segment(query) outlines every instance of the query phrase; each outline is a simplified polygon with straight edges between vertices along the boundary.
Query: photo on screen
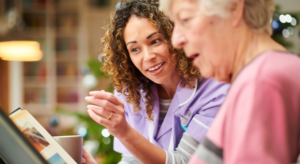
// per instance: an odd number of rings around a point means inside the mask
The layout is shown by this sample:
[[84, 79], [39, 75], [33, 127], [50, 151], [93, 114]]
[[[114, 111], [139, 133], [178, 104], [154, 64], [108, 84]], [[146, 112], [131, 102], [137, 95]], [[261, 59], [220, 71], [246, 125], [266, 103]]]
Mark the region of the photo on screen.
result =
[[55, 154], [51, 157], [48, 159], [48, 162], [51, 164], [67, 164], [63, 159], [57, 152], [56, 154]]
[[19, 123], [19, 127], [22, 132], [29, 140], [38, 151], [40, 152], [46, 148], [46, 147], [50, 145], [48, 141], [41, 135], [39, 131], [28, 122], [26, 121], [25, 123], [21, 125]]

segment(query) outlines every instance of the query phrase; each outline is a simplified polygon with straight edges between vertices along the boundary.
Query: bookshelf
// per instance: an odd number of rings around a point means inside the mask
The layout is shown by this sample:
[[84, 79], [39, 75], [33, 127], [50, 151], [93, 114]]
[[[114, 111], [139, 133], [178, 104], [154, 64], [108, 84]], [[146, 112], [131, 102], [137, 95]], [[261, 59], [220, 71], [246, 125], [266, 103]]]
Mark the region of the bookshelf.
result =
[[84, 0], [15, 0], [24, 23], [24, 30], [22, 32], [27, 39], [38, 41], [41, 45], [41, 49], [43, 52], [43, 59], [37, 62], [22, 62], [22, 89], [21, 94], [22, 103], [21, 107], [30, 111], [37, 119], [42, 124], [46, 125], [49, 118], [54, 112], [57, 107], [66, 110], [77, 112], [83, 112], [86, 108], [86, 102], [83, 100], [87, 92], [81, 85], [82, 78], [81, 69], [86, 64], [87, 50], [86, 26], [84, 18]]

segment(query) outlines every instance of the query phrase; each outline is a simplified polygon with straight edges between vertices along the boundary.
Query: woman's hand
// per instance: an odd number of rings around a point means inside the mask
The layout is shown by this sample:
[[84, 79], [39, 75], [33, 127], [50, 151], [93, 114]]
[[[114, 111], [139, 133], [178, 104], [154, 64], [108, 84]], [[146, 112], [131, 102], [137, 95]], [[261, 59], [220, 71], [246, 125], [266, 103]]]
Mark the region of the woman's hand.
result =
[[95, 160], [92, 155], [83, 148], [82, 154], [83, 152], [82, 157], [82, 164], [97, 164]]
[[108, 92], [102, 91], [94, 91], [89, 93], [92, 96], [88, 96], [84, 99], [90, 103], [95, 105], [88, 105], [88, 113], [93, 120], [102, 125], [106, 127], [112, 135], [118, 138], [122, 143], [141, 163], [150, 164], [164, 164], [166, 160], [166, 154], [164, 150], [148, 141], [144, 136], [135, 129], [128, 124], [125, 118], [125, 114], [124, 107], [123, 103], [112, 94]]
[[112, 135], [118, 138], [120, 137], [124, 137], [129, 127], [129, 125], [126, 120], [125, 118], [125, 114], [124, 107], [123, 103], [111, 93], [103, 91], [94, 91], [90, 92], [90, 96], [85, 97], [85, 100], [90, 103], [95, 105], [89, 105], [87, 106], [89, 115], [93, 120], [102, 125], [105, 126]]

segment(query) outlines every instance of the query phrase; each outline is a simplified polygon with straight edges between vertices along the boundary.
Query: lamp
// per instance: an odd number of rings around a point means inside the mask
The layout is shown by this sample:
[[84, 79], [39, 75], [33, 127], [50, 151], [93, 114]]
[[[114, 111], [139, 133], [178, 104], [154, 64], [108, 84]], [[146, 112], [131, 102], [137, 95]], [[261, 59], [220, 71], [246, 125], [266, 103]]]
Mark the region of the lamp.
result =
[[40, 49], [40, 44], [37, 42], [28, 40], [21, 31], [23, 27], [22, 24], [22, 20], [16, 8], [13, 8], [8, 11], [7, 17], [0, 17], [0, 24], [2, 28], [0, 28], [0, 37], [1, 35], [0, 44], [0, 57], [2, 60], [17, 61], [37, 61], [41, 59], [43, 55], [42, 51]]
[[17, 61], [37, 61], [41, 59], [42, 57], [42, 52], [40, 49], [40, 45], [38, 42], [34, 41], [3, 41], [5, 42], [0, 42], [0, 57], [2, 60]]

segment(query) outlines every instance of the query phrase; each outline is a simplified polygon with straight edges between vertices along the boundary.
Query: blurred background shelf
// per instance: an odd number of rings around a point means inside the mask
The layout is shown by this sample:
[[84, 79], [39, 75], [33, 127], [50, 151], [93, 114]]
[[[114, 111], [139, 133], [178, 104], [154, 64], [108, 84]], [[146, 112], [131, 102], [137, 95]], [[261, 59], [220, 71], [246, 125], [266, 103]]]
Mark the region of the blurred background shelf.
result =
[[53, 112], [49, 107], [50, 106], [39, 104], [40, 103], [36, 104], [32, 103], [30, 104], [26, 104], [23, 106], [23, 110], [24, 109], [28, 110], [31, 114], [37, 117], [42, 116], [46, 116], [50, 117], [48, 116], [54, 113]]
[[76, 81], [70, 81], [69, 83], [61, 82], [57, 82], [57, 86], [58, 88], [69, 87], [80, 87], [79, 83]]
[[[9, 112], [19, 107], [26, 109], [52, 134], [61, 135], [67, 135], [78, 134], [78, 128], [88, 127], [86, 130], [88, 135], [85, 134], [85, 140], [92, 140], [101, 145], [101, 150], [98, 146], [94, 155], [99, 156], [99, 164], [104, 162], [107, 154], [107, 159], [105, 163], [117, 163], [120, 157], [119, 153], [113, 152], [112, 143], [104, 143], [101, 133], [104, 127], [94, 122], [87, 114], [86, 107], [88, 104], [84, 98], [92, 90], [102, 90], [113, 91], [109, 78], [100, 71], [101, 64], [98, 59], [100, 55], [99, 48], [100, 38], [104, 36], [104, 31], [103, 27], [108, 19], [111, 12], [115, 10], [116, 5], [120, 0], [0, 0], [0, 42], [3, 34], [17, 40], [32, 40], [40, 42], [43, 58], [37, 62], [3, 62], [0, 58], [0, 78], [5, 77], [7, 81], [3, 80], [0, 83], [0, 89], [6, 96], [0, 96], [0, 105]], [[17, 15], [16, 22], [19, 23], [13, 27], [18, 29], [18, 33], [12, 30], [2, 32], [2, 27], [10, 24], [6, 21], [7, 15], [11, 12]], [[8, 103], [2, 105], [3, 100]], [[109, 136], [112, 142], [112, 136]]]
[[57, 107], [58, 105], [58, 108], [60, 108], [73, 111], [78, 111], [78, 104], [74, 103], [58, 103]]
[[[21, 67], [22, 82], [20, 94], [22, 103], [20, 106], [29, 110], [35, 116], [46, 116], [50, 117], [56, 110], [58, 106], [62, 109], [77, 112], [85, 112], [87, 104], [84, 99], [88, 92], [81, 83], [83, 77], [81, 70], [86, 64], [88, 53], [88, 48], [86, 40], [88, 36], [87, 31], [86, 15], [87, 9], [81, 4], [85, 4], [85, 0], [5, 0], [5, 7], [10, 6], [16, 6], [19, 15], [22, 21], [22, 29], [20, 33], [24, 39], [39, 41], [43, 53], [43, 57], [40, 61], [34, 62], [22, 62]], [[4, 7], [0, 6], [0, 11]]]
[[29, 27], [27, 28], [26, 28], [24, 32], [24, 36], [26, 36], [28, 38], [43, 38], [47, 37], [45, 35], [45, 28], [37, 28], [39, 29]]
[[71, 52], [69, 53], [63, 53], [57, 54], [56, 61], [57, 62], [74, 62], [78, 60], [76, 56], [77, 52]]
[[78, 4], [79, 0], [54, 0], [54, 4], [57, 10], [60, 11], [73, 10], [77, 8], [78, 6]]
[[34, 87], [32, 88], [37, 87], [46, 87], [46, 83], [34, 82], [31, 81], [27, 82], [29, 81], [24, 81], [24, 88], [27, 88]]
[[71, 104], [72, 103], [79, 103], [79, 96], [78, 87], [57, 87], [57, 90], [56, 101], [58, 104], [65, 103]]

